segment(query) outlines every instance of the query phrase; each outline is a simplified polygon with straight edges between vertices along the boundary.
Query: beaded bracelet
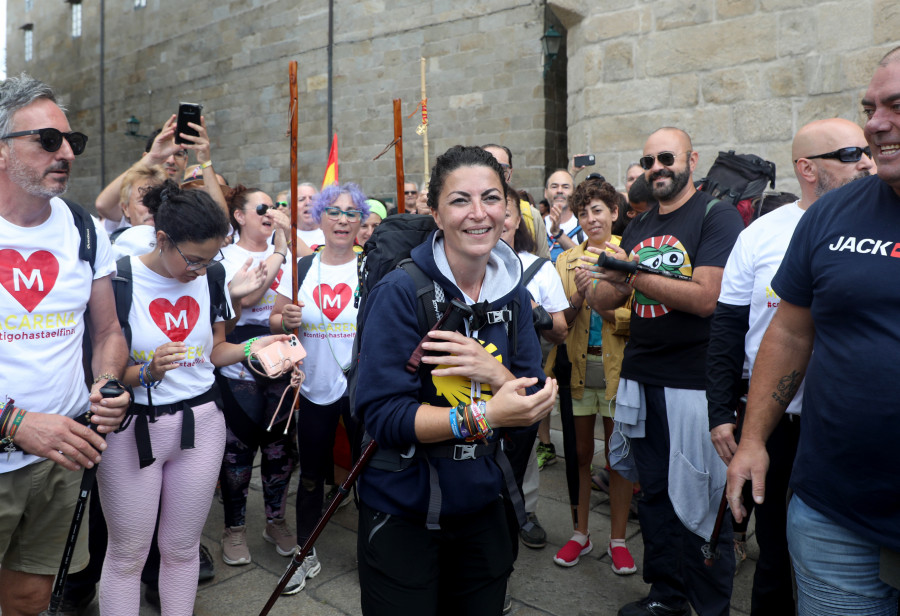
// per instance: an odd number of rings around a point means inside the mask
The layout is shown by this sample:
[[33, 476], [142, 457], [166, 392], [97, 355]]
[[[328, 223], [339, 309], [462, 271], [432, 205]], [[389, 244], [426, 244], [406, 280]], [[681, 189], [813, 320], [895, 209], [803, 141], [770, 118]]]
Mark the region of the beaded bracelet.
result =
[[5, 436], [7, 432], [8, 425], [15, 412], [14, 399], [9, 399], [9, 400], [0, 412], [0, 437]]
[[[244, 342], [244, 351], [245, 357], [249, 358], [251, 355], [251, 347], [253, 343], [259, 339], [258, 337], [254, 337]], [[282, 324], [283, 327], [283, 321]]]
[[139, 370], [139, 379], [140, 385], [148, 389], [157, 387], [161, 382], [161, 380], [153, 380], [152, 373], [150, 372], [149, 363], [143, 363]]
[[115, 376], [109, 373], [104, 373], [94, 378], [93, 383], [93, 384], [97, 384], [101, 380], [106, 379], [107, 381], [111, 380], [115, 380], [116, 378]]

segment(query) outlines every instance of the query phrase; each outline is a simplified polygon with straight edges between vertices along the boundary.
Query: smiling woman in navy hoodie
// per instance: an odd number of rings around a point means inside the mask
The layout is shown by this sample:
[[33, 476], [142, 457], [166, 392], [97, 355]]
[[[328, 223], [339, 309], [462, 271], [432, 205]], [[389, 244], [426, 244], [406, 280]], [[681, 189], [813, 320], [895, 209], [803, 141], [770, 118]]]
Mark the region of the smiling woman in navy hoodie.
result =
[[[416, 284], [404, 270], [391, 271], [373, 290], [365, 306], [357, 394], [357, 410], [380, 449], [361, 476], [358, 556], [363, 614], [501, 614], [507, 578], [513, 567], [515, 527], [511, 534], [510, 507], [501, 496], [509, 484], [502, 469], [509, 464], [497, 443], [507, 429], [531, 426], [551, 411], [556, 392], [556, 382], [545, 378], [540, 368], [541, 353], [532, 323], [528, 291], [520, 284], [522, 272], [518, 257], [505, 243], [498, 243], [505, 216], [507, 187], [499, 163], [481, 148], [456, 146], [438, 158], [432, 173], [427, 202], [439, 229], [410, 254], [415, 264], [436, 283], [435, 294], [439, 302], [456, 298], [473, 308], [477, 319], [466, 321], [456, 332], [434, 332], [424, 344], [425, 356], [418, 374], [406, 372], [405, 363], [422, 338], [417, 318]], [[514, 320], [487, 324], [478, 315], [516, 306]]]

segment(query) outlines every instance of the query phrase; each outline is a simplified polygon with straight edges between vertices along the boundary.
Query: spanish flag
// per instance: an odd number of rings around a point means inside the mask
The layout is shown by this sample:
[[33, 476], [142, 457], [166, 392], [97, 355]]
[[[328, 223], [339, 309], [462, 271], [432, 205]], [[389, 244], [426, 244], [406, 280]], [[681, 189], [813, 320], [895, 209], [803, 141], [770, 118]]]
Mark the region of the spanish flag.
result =
[[332, 142], [322, 186], [322, 189], [334, 183], [339, 182], [338, 175], [338, 139], [336, 134], [334, 134]]

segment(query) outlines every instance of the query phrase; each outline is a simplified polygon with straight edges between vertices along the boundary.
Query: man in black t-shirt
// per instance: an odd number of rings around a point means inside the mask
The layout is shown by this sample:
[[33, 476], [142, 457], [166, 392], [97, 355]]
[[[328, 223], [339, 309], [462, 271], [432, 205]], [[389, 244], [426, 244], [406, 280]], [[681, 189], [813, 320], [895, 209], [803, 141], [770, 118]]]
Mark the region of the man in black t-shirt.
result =
[[[723, 268], [743, 224], [736, 209], [725, 203], [711, 203], [710, 196], [696, 191], [691, 177], [699, 159], [688, 134], [677, 128], [661, 128], [648, 137], [640, 163], [657, 204], [631, 221], [614, 256], [620, 259], [636, 259], [653, 269], [687, 276], [688, 280], [644, 273], [627, 278], [622, 272], [593, 268], [599, 281], [587, 299], [594, 311], [620, 307], [634, 291], [630, 339], [625, 351], [617, 403], [621, 406], [633, 399], [644, 421], [643, 432], [632, 433], [631, 446], [643, 493], [639, 513], [644, 543], [644, 580], [652, 585], [648, 598], [623, 606], [619, 616], [687, 615], [689, 602], [700, 615], [728, 614], [734, 569], [733, 551], [726, 549], [712, 567], [704, 566], [701, 547], [710, 536], [724, 485], [725, 467], [709, 441], [705, 393], [705, 363], [711, 317], [719, 294]], [[730, 518], [723, 526], [721, 544], [731, 546]]]

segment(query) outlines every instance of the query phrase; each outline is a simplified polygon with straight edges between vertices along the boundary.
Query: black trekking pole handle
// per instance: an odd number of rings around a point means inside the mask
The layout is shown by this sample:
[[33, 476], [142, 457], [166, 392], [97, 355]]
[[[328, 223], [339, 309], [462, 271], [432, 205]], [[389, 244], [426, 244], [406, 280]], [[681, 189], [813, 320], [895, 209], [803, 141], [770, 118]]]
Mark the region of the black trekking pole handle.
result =
[[624, 272], [628, 274], [633, 274], [637, 272], [652, 274], [674, 279], [688, 281], [693, 279], [678, 272], [660, 269], [655, 269], [632, 260], [622, 260], [616, 259], [606, 253], [601, 253], [597, 255], [597, 261], [596, 265], [601, 268]]
[[338, 492], [320, 518], [310, 536], [304, 544], [294, 555], [286, 570], [259, 615], [266, 616], [274, 605], [296, 571], [301, 565], [330, 519], [350, 490], [359, 475], [368, 463], [377, 448], [376, 442], [371, 440], [361, 454], [359, 459], [351, 469], [348, 476], [339, 487]]
[[[91, 467], [84, 469], [79, 490], [79, 494], [60, 565], [47, 611], [40, 615], [56, 616], [59, 612], [67, 577], [78, 536], [88, 501], [88, 497], [93, 487], [98, 467], [97, 463]], [[114, 398], [127, 391], [118, 381], [112, 380], [99, 389], [102, 398]], [[90, 422], [88, 417], [90, 429], [96, 433], [98, 432], [98, 425]]]

